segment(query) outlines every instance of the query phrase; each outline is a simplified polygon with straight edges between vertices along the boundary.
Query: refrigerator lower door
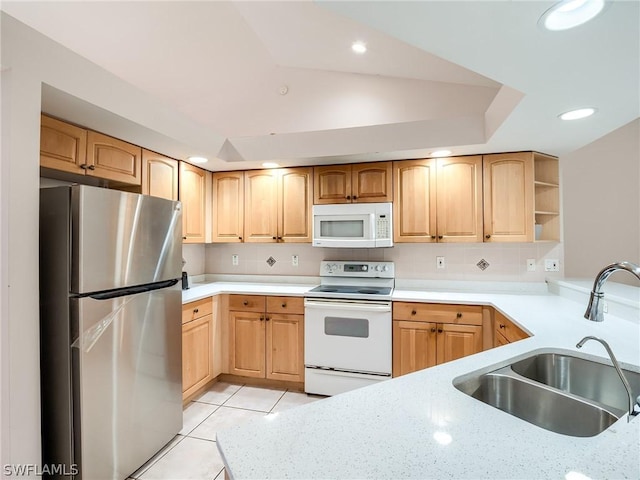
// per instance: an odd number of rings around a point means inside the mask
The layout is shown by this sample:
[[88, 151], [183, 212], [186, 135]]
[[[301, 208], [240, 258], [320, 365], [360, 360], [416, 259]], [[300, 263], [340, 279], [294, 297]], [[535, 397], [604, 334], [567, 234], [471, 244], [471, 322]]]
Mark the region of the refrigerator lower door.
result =
[[126, 478], [143, 464], [176, 435], [182, 429], [181, 328], [181, 294], [180, 285], [164, 289], [106, 300], [98, 300], [88, 297], [72, 300], [72, 311], [77, 320], [77, 338], [72, 345], [72, 370], [74, 401], [75, 458], [80, 467], [80, 478], [85, 480], [120, 479]]

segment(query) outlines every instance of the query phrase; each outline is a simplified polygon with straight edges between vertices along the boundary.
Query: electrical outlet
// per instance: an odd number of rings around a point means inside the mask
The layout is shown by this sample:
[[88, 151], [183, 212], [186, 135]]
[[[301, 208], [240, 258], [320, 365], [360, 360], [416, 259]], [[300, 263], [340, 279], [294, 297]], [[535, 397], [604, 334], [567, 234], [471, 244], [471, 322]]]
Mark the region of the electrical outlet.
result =
[[444, 269], [445, 267], [445, 257], [443, 256], [437, 256], [436, 259], [436, 263], [437, 269]]
[[558, 259], [545, 259], [545, 271], [550, 272], [558, 272], [559, 270], [559, 263]]
[[232, 264], [233, 266], [237, 266], [239, 263], [239, 255], [235, 254], [233, 254], [232, 257]]
[[299, 266], [299, 256], [297, 255], [293, 255], [292, 254], [291, 261], [292, 266], [296, 267]]
[[536, 269], [536, 260], [534, 259], [528, 259], [526, 260], [527, 264], [527, 271], [530, 272], [534, 272]]

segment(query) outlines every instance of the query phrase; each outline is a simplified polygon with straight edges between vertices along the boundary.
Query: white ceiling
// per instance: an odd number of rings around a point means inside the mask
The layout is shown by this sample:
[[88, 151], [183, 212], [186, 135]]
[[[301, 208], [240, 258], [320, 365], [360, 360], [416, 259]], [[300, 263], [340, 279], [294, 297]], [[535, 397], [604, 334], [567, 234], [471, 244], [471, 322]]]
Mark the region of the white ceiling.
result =
[[[2, 2], [2, 10], [189, 117], [212, 136], [227, 138], [220, 151], [189, 151], [189, 145], [180, 145], [180, 155], [205, 154], [212, 158], [205, 168], [216, 169], [259, 168], [261, 161], [274, 160], [286, 165], [423, 157], [435, 148], [448, 147], [460, 154], [533, 149], [557, 155], [572, 151], [640, 116], [639, 84], [640, 40], [639, 1], [612, 3], [598, 19], [568, 32], [544, 32], [536, 24], [539, 17], [553, 3], [536, 1], [412, 2], [382, 1], [333, 2], [301, 0], [297, 1], [108, 2]], [[587, 104], [599, 108], [597, 116], [570, 124], [557, 120], [558, 113]], [[45, 89], [42, 103], [64, 118], [64, 102], [48, 100]], [[349, 47], [357, 39], [367, 43], [368, 53], [358, 56]], [[289, 88], [285, 96], [279, 93], [282, 86]], [[154, 148], [151, 138], [144, 146]]]

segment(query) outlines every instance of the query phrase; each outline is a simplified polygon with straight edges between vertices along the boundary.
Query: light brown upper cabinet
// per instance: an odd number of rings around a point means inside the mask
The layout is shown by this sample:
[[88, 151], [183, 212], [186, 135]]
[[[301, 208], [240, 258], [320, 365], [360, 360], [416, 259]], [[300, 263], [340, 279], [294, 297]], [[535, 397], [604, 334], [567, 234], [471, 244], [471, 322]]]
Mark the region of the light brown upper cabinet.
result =
[[206, 240], [206, 201], [207, 197], [206, 190], [208, 172], [185, 162], [180, 162], [180, 200], [182, 201], [183, 233], [183, 243], [204, 243]]
[[42, 167], [104, 179], [122, 184], [135, 185], [141, 185], [142, 179], [142, 148], [106, 135], [90, 131], [41, 115], [41, 125], [40, 158]]
[[250, 171], [245, 172], [244, 241], [269, 243], [278, 242], [288, 242], [311, 243], [311, 202], [312, 198], [311, 187], [312, 169], [307, 167], [291, 168]]
[[392, 162], [377, 162], [347, 165], [338, 165], [314, 167], [313, 173], [314, 177], [314, 204], [364, 203], [387, 202], [392, 201]]
[[179, 163], [178, 161], [144, 149], [142, 151], [142, 193], [144, 194], [171, 200], [178, 200], [179, 174]]
[[482, 156], [477, 156], [400, 161], [394, 162], [394, 241], [399, 243], [408, 242], [482, 242]]
[[92, 131], [88, 131], [87, 142], [87, 174], [106, 179], [129, 184], [141, 185], [142, 170], [141, 163], [142, 149], [139, 147], [114, 138]]
[[42, 167], [84, 175], [86, 170], [81, 166], [86, 165], [87, 130], [43, 115], [41, 115], [40, 142], [40, 164]]
[[242, 242], [244, 229], [244, 172], [240, 171], [234, 172], [217, 172], [212, 174], [213, 208], [213, 226], [212, 241], [216, 243], [226, 242], [227, 243], [233, 243]]
[[485, 242], [532, 242], [534, 238], [533, 152], [527, 152], [515, 153], [488, 155], [483, 157], [484, 171], [484, 226]]
[[[484, 224], [485, 242], [513, 242], [560, 241], [559, 180], [559, 167], [557, 158], [535, 152], [521, 152], [516, 153], [488, 155], [483, 157], [484, 171]], [[540, 234], [535, 235], [535, 224], [540, 225]]]

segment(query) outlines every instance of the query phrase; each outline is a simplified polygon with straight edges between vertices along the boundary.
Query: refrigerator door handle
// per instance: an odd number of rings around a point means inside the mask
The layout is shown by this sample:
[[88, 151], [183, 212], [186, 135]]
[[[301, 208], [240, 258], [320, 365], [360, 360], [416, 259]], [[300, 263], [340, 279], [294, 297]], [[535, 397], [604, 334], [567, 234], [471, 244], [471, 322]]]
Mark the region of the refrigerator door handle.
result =
[[98, 300], [105, 300], [147, 292], [172, 287], [178, 283], [179, 279], [173, 279], [169, 280], [131, 287], [121, 288], [95, 293], [91, 293], [76, 295], [73, 296], [76, 298], [80, 298], [89, 297]]

